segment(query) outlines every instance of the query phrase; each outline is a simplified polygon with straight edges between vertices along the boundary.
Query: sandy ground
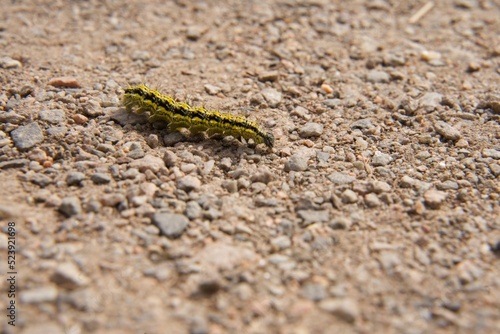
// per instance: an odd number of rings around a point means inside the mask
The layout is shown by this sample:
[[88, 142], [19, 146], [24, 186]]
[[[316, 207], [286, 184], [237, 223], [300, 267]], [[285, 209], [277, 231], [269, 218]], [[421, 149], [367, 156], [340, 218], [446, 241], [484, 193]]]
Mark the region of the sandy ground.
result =
[[[500, 333], [500, 125], [500, 5], [497, 1], [467, 0], [401, 3], [394, 1], [216, 1], [0, 1], [0, 222], [2, 333], [295, 333]], [[191, 138], [167, 132], [161, 123], [148, 124], [146, 115], [130, 114], [119, 104], [125, 87], [144, 82], [182, 101], [247, 117], [273, 133], [277, 141], [272, 149], [238, 141]], [[14, 303], [15, 327], [10, 324], [8, 307]]]

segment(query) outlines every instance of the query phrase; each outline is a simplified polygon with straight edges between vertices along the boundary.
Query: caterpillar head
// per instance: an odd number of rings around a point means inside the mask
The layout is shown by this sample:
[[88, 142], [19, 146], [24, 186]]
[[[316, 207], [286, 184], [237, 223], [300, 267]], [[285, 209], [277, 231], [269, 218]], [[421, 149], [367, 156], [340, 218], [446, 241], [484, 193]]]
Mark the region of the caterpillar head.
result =
[[264, 142], [264, 143], [267, 147], [272, 148], [274, 144], [275, 139], [272, 133], [268, 132], [263, 136]]

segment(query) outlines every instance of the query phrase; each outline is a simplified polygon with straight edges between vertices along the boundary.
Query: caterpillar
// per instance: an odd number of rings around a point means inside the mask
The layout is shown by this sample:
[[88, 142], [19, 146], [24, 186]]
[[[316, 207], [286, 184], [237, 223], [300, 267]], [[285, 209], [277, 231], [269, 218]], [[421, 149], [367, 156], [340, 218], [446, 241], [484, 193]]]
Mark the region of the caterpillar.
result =
[[146, 112], [150, 112], [149, 122], [163, 121], [167, 123], [169, 131], [177, 131], [182, 128], [188, 129], [192, 135], [201, 133], [205, 133], [210, 137], [220, 137], [231, 136], [239, 140], [243, 138], [246, 140], [252, 139], [256, 144], [264, 144], [271, 149], [274, 144], [274, 136], [269, 132], [262, 130], [257, 123], [249, 120], [242, 116], [236, 116], [228, 113], [224, 113], [214, 110], [208, 110], [203, 107], [193, 107], [186, 103], [177, 101], [171, 97], [163, 94], [156, 90], [149, 88], [143, 84], [131, 86], [126, 89], [121, 103], [130, 111], [134, 110], [138, 115]]

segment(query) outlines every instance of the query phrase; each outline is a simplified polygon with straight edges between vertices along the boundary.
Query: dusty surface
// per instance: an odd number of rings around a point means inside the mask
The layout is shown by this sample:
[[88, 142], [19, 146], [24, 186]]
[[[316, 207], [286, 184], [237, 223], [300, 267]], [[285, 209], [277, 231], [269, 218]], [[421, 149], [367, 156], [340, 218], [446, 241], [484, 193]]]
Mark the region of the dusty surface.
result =
[[[4, 233], [10, 220], [16, 223], [17, 327], [9, 326], [2, 311], [2, 333], [431, 333], [490, 333], [500, 330], [500, 211], [499, 203], [500, 147], [500, 11], [498, 1], [441, 1], [420, 16], [425, 0], [399, 5], [393, 1], [278, 1], [263, 5], [256, 2], [71, 1], [2, 1], [0, 17], [0, 211]], [[277, 139], [273, 150], [227, 141], [184, 139], [127, 114], [119, 104], [125, 86], [141, 82], [148, 83], [177, 98], [251, 118], [272, 131]], [[2, 273], [6, 272], [7, 234], [0, 235]], [[3, 291], [0, 301], [4, 310], [10, 299]], [[2, 291], [7, 290], [6, 280], [2, 277]]]

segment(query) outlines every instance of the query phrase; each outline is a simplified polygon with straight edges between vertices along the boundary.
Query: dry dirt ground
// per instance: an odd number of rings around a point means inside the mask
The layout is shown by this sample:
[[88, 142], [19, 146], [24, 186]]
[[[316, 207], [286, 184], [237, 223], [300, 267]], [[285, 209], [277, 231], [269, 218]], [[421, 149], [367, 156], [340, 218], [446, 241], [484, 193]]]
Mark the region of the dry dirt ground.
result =
[[[500, 125], [500, 6], [497, 0], [395, 1], [159, 1], [44, 1], [2, 0], [0, 18], [0, 219], [2, 333], [292, 333], [500, 333]], [[277, 141], [272, 149], [232, 140], [199, 139], [165, 131], [162, 123], [148, 123], [145, 115], [130, 114], [119, 105], [125, 87], [143, 82], [192, 104], [248, 117], [273, 133]], [[8, 238], [15, 241], [15, 263], [8, 269]], [[8, 323], [9, 305], [15, 304], [15, 328]], [[9, 271], [14, 271], [14, 296], [9, 296]]]

